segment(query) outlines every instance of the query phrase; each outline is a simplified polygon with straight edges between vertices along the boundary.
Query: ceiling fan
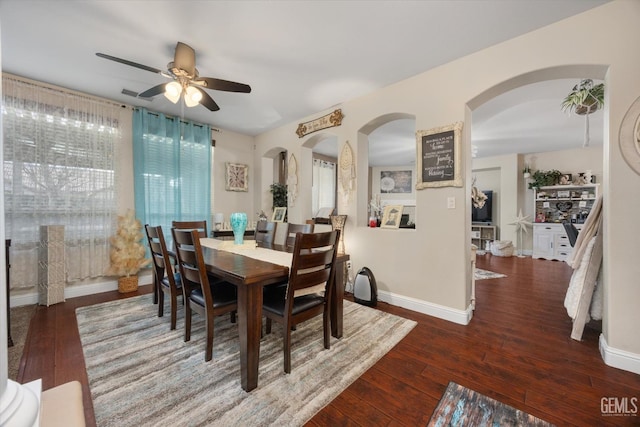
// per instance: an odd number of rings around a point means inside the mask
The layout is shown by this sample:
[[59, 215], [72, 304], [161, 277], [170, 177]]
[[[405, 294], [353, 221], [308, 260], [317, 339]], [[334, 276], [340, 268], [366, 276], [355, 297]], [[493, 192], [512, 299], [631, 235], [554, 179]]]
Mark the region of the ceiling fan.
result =
[[212, 98], [203, 89], [245, 93], [251, 93], [251, 87], [245, 84], [208, 77], [200, 77], [195, 65], [195, 50], [183, 42], [178, 42], [175, 49], [174, 60], [168, 64], [166, 71], [158, 69], [102, 53], [96, 53], [97, 56], [127, 65], [162, 75], [173, 80], [172, 82], [160, 84], [138, 94], [138, 97], [149, 98], [162, 93], [170, 100], [176, 104], [182, 96], [187, 107], [191, 107], [201, 104], [211, 111], [218, 111], [220, 108]]

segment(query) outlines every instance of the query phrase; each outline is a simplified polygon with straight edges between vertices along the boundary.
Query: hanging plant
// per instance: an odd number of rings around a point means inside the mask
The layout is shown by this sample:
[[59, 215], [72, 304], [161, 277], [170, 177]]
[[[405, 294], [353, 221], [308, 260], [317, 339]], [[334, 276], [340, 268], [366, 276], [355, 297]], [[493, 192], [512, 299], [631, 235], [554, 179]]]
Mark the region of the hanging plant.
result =
[[562, 111], [565, 112], [574, 112], [579, 115], [591, 114], [604, 106], [604, 83], [602, 83], [595, 85], [592, 79], [583, 79], [579, 84], [575, 85], [570, 93], [566, 96], [561, 105]]

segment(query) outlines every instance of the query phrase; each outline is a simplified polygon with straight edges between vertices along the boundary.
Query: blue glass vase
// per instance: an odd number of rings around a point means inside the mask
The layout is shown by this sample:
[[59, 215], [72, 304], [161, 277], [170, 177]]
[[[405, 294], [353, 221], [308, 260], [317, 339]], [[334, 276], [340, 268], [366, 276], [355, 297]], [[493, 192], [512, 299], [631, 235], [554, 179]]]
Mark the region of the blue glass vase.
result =
[[230, 217], [230, 221], [231, 225], [234, 235], [234, 244], [243, 244], [243, 240], [245, 231], [247, 226], [247, 213], [232, 213]]

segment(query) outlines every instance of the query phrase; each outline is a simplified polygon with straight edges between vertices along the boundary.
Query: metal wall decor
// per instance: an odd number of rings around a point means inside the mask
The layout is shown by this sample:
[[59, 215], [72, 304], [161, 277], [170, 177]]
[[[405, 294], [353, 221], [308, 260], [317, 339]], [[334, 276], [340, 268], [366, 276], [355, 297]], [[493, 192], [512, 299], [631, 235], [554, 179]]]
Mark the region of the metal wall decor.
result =
[[640, 175], [640, 96], [633, 103], [625, 115], [621, 123], [619, 135], [619, 144], [623, 157], [627, 163], [635, 173]]
[[344, 117], [340, 109], [336, 109], [331, 113], [317, 119], [308, 122], [300, 123], [295, 133], [301, 138], [311, 133], [324, 129], [333, 127], [340, 126], [343, 118]]
[[242, 164], [226, 163], [226, 172], [225, 187], [226, 191], [233, 191], [248, 192], [248, 165]]

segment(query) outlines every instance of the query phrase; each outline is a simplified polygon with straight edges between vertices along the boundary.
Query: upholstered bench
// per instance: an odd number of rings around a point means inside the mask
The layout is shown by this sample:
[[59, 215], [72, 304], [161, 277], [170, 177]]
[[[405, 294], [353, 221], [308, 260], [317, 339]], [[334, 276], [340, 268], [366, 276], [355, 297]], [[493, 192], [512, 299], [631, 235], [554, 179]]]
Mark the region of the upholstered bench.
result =
[[42, 392], [41, 401], [40, 427], [85, 427], [85, 421], [82, 391], [82, 387], [79, 381], [72, 381]]

